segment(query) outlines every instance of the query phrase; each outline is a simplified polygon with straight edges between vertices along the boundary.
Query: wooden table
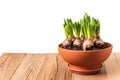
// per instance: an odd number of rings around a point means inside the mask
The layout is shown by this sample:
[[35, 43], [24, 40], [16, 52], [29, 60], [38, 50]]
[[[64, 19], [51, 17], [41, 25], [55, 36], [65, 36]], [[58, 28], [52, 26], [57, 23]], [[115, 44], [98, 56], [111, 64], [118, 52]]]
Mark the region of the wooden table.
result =
[[114, 53], [112, 53], [108, 60], [104, 63], [102, 69], [100, 73], [95, 75], [82, 75], [72, 74], [67, 67], [67, 63], [57, 54], [35, 54], [18, 53], [19, 54], [13, 53], [4, 53], [0, 58], [0, 80], [120, 80], [120, 54]]

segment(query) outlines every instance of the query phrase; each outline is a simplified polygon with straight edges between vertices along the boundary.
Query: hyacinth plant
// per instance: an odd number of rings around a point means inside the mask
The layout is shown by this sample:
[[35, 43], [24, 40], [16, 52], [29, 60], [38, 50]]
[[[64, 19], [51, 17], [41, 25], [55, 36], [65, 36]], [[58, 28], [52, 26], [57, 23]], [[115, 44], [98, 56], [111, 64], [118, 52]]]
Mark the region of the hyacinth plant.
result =
[[66, 46], [64, 47], [68, 46], [72, 46], [73, 31], [72, 26], [73, 26], [72, 21], [71, 19], [70, 19], [65, 20], [64, 18], [64, 25], [63, 23], [64, 28], [64, 31], [67, 39], [63, 42], [63, 46]]
[[[94, 18], [93, 16], [91, 20], [91, 17], [86, 13], [85, 12], [83, 19], [79, 20], [81, 21], [76, 22], [72, 22], [72, 19], [64, 19], [64, 26], [63, 24], [64, 28], [64, 30], [67, 40], [66, 38], [62, 44], [63, 49], [64, 48], [76, 50], [91, 50], [101, 48], [99, 47], [103, 46], [104, 42], [103, 41], [100, 37], [100, 24], [99, 20]], [[75, 37], [74, 35], [75, 33]]]

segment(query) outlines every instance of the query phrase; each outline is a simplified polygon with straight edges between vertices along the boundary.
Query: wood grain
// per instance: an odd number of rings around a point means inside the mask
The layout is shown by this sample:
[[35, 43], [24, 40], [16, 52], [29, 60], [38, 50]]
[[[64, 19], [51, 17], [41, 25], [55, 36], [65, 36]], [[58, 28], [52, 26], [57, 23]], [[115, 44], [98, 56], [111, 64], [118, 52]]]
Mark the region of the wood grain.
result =
[[[9, 80], [15, 72], [19, 65], [23, 59], [25, 55], [26, 54], [10, 54], [9, 58], [8, 56], [7, 59], [3, 59], [5, 60], [3, 64], [2, 62], [2, 66], [0, 68], [0, 80]], [[3, 54], [3, 56], [4, 56], [4, 55]]]
[[10, 55], [9, 53], [4, 53], [0, 58], [0, 68], [2, 65]]
[[38, 54], [32, 53], [34, 54], [18, 53], [4, 53], [0, 58], [0, 80], [120, 80], [120, 54], [118, 53], [112, 53], [110, 57], [103, 63], [103, 66], [99, 74], [93, 75], [82, 75], [72, 74], [67, 67], [67, 63], [62, 59], [60, 55], [56, 54]]

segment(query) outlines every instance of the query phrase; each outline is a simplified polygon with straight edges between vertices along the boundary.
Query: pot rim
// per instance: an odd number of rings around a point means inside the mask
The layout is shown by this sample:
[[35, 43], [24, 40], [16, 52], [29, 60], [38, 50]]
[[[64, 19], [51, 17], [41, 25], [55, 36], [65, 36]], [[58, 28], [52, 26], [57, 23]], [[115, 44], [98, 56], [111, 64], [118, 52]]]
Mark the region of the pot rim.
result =
[[106, 48], [97, 50], [88, 50], [84, 51], [78, 50], [72, 50], [61, 48], [60, 45], [62, 44], [61, 42], [58, 46], [58, 48], [66, 51], [77, 52], [89, 52], [100, 51], [108, 49], [113, 47], [114, 46], [110, 43], [106, 42], [103, 43], [110, 45]]

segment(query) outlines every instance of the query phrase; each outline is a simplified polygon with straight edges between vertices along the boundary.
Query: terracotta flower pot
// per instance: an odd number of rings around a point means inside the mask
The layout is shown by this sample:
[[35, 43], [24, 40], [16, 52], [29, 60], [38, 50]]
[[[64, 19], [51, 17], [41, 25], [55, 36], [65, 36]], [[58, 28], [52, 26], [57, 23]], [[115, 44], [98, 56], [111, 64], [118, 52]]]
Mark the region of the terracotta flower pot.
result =
[[102, 63], [110, 56], [112, 49], [112, 44], [105, 42], [105, 44], [106, 48], [104, 49], [96, 50], [80, 51], [72, 50], [64, 49], [58, 46], [58, 49], [61, 56], [67, 63], [68, 61], [68, 68], [72, 71], [70, 72], [81, 74], [92, 74], [97, 73], [99, 72], [101, 67], [102, 67]]

